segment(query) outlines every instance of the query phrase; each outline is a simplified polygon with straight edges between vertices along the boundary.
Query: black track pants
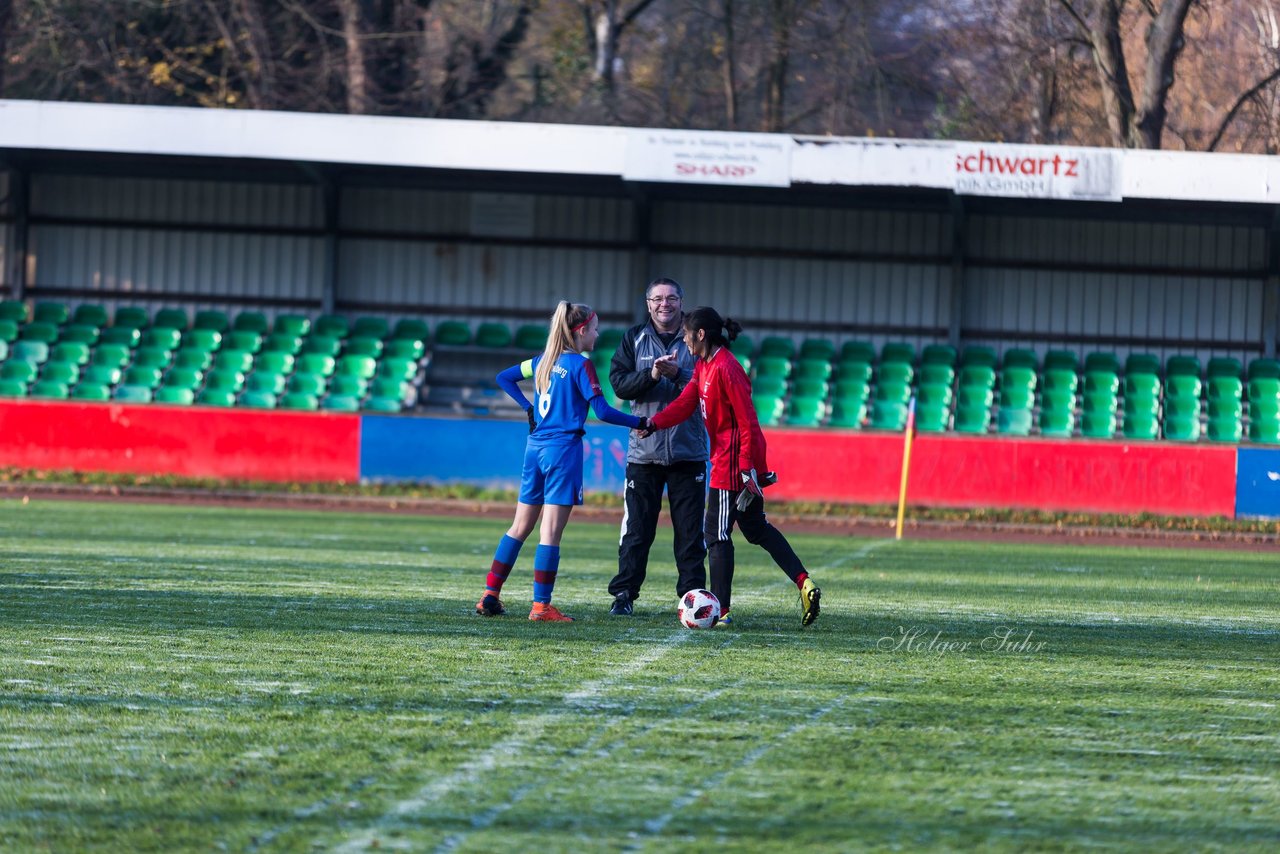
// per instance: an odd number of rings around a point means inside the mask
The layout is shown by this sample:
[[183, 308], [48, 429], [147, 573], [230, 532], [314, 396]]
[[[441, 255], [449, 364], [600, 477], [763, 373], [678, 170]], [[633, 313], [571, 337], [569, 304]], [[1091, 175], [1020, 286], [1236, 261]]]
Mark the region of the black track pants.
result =
[[663, 491], [667, 492], [674, 535], [674, 554], [677, 571], [676, 591], [677, 597], [690, 590], [706, 586], [706, 546], [703, 538], [702, 525], [706, 496], [706, 464], [702, 462], [682, 462], [668, 465], [628, 463], [626, 470], [625, 507], [619, 544], [619, 571], [609, 584], [608, 591], [613, 597], [626, 590], [636, 600], [645, 579], [650, 548], [655, 538]]
[[739, 511], [736, 506], [737, 492], [713, 488], [709, 492], [705, 518], [704, 533], [708, 546], [712, 592], [721, 603], [722, 612], [730, 610], [732, 583], [734, 568], [734, 547], [730, 536], [735, 523], [747, 541], [765, 549], [779, 568], [794, 582], [804, 570], [803, 565], [783, 534], [768, 522], [764, 510], [764, 500], [758, 497], [754, 499], [745, 511]]

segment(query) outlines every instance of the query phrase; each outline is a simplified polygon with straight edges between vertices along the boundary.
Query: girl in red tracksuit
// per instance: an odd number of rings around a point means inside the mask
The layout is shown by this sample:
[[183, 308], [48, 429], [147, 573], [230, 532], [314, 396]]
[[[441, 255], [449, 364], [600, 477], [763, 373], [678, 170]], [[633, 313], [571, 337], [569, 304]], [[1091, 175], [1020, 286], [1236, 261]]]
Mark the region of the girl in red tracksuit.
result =
[[714, 308], [700, 307], [686, 315], [683, 326], [685, 345], [697, 359], [693, 378], [675, 400], [651, 418], [646, 435], [656, 429], [670, 428], [690, 417], [698, 404], [710, 438], [712, 470], [703, 531], [708, 547], [712, 593], [720, 600], [722, 611], [720, 625], [729, 625], [734, 556], [731, 532], [736, 523], [748, 542], [763, 547], [799, 589], [803, 626], [809, 626], [818, 616], [821, 593], [782, 533], [767, 521], [757, 474], [768, 472], [765, 440], [752, 402], [750, 381], [728, 345], [743, 329], [737, 321], [721, 317]]

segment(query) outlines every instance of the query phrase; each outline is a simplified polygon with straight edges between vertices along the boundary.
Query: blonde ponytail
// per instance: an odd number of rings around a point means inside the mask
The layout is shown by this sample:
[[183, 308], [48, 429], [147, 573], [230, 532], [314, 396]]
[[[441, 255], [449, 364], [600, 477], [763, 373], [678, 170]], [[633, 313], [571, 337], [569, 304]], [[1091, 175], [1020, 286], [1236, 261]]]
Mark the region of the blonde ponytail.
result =
[[589, 306], [560, 301], [551, 320], [546, 346], [534, 377], [537, 394], [544, 394], [549, 388], [552, 371], [561, 354], [577, 351], [574, 329], [589, 319], [593, 312]]

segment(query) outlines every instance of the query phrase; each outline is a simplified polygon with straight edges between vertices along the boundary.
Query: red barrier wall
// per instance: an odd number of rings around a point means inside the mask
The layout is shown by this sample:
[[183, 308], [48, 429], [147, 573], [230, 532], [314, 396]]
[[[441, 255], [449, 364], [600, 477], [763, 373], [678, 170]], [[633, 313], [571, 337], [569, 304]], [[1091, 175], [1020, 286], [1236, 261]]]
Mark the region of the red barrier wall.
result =
[[[1147, 512], [1180, 515], [1234, 515], [1236, 480], [1236, 447], [1142, 442], [1027, 439], [921, 434], [914, 440], [908, 486], [908, 503], [923, 506], [1003, 507], [1126, 513]], [[769, 465], [780, 473], [780, 482], [769, 494], [782, 499], [897, 504], [904, 435], [896, 434], [767, 429]]]
[[60, 402], [16, 401], [0, 403], [0, 464], [22, 468], [163, 474], [197, 477], [283, 481], [357, 481], [359, 477], [359, 416], [353, 414], [265, 413], [246, 410]]

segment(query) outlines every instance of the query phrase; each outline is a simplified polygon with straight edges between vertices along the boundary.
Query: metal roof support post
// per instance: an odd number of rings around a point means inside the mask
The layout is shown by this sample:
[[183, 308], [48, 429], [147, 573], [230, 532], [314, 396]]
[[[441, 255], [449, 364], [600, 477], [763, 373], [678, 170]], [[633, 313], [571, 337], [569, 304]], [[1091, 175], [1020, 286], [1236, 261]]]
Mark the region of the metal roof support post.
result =
[[1274, 211], [1270, 229], [1268, 233], [1268, 259], [1267, 274], [1263, 288], [1262, 355], [1267, 358], [1275, 358], [1279, 349], [1277, 340], [1280, 335], [1280, 205]]
[[951, 294], [948, 339], [949, 344], [959, 350], [961, 345], [963, 316], [965, 301], [965, 266], [964, 262], [966, 246], [965, 236], [967, 223], [963, 202], [960, 196], [953, 192], [950, 198], [951, 220], [952, 225], [951, 242], [950, 289]]

